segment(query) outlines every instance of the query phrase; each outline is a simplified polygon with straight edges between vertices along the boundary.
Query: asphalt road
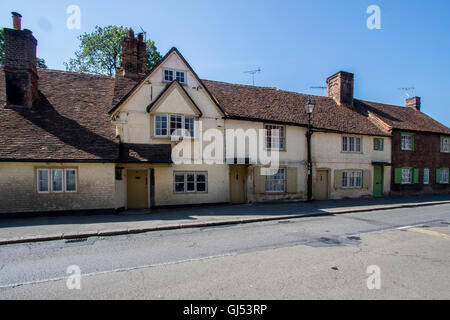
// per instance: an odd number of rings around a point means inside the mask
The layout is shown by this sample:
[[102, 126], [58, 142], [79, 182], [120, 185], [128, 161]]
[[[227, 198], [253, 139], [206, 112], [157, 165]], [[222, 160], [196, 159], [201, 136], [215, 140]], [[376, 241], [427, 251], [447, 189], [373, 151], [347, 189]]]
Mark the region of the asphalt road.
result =
[[[81, 242], [54, 241], [55, 242], [0, 246], [0, 299], [238, 299], [450, 299], [450, 205], [437, 206], [370, 212], [211, 228], [178, 230], [105, 238], [91, 238]], [[77, 265], [81, 271], [81, 290], [68, 290], [67, 285], [67, 267]], [[380, 289], [368, 289], [367, 281], [374, 267], [380, 272], [374, 283], [382, 285]]]

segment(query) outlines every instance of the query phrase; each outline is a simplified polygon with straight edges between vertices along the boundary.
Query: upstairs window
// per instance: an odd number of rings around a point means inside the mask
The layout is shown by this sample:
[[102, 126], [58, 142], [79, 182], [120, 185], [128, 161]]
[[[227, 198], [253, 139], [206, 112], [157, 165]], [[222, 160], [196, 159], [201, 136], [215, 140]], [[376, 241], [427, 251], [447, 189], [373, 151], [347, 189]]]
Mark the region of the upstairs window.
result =
[[174, 74], [173, 70], [166, 70], [168, 69], [164, 70], [164, 81], [167, 82], [172, 82], [174, 79]]
[[160, 136], [167, 137], [168, 135], [168, 128], [167, 115], [156, 115], [155, 118], [155, 136]]
[[182, 84], [185, 84], [186, 82], [186, 73], [183, 71], [179, 71], [168, 69], [164, 69], [163, 72], [164, 82], [171, 82], [175, 80], [176, 80]]
[[357, 137], [350, 137], [344, 136], [342, 139], [342, 151], [345, 152], [349, 152], [360, 153], [361, 151], [361, 138]]
[[169, 114], [171, 115], [164, 114], [160, 114], [154, 116], [154, 136], [158, 138], [166, 138], [170, 136], [176, 136], [188, 138], [193, 138], [195, 133], [195, 118], [191, 116], [187, 116], [176, 114]]
[[441, 152], [444, 153], [450, 153], [450, 137], [441, 137]]
[[265, 125], [266, 145], [266, 149], [269, 150], [285, 150], [285, 128], [284, 126], [274, 125]]
[[405, 133], [402, 133], [401, 136], [401, 150], [404, 151], [413, 151], [414, 149], [414, 135]]
[[374, 151], [384, 151], [384, 139], [378, 138], [374, 138]]
[[176, 80], [181, 83], [184, 84], [185, 82], [185, 72], [180, 71], [176, 71]]

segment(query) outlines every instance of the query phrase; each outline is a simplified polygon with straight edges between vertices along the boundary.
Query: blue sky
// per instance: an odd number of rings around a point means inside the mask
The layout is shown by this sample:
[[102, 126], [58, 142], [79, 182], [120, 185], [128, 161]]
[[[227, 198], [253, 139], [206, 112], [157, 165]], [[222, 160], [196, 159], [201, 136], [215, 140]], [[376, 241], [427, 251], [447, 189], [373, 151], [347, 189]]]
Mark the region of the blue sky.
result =
[[[182, 0], [144, 0], [116, 1], [93, 0], [49, 1], [8, 0], [0, 2], [0, 16], [1, 26], [11, 27], [10, 11], [17, 11], [23, 15], [23, 27], [32, 30], [39, 42], [38, 56], [44, 58], [50, 68], [64, 69], [63, 62], [69, 59], [78, 46], [77, 35], [92, 31], [96, 25], [103, 26], [113, 24], [133, 27], [137, 31], [142, 27], [155, 42], [160, 52], [164, 54], [173, 46], [177, 47], [202, 78], [237, 83], [251, 84], [251, 76], [243, 72], [261, 67], [263, 73], [256, 75], [256, 84], [324, 96], [326, 91], [309, 88], [313, 86], [324, 86], [327, 76], [341, 70], [355, 73], [355, 98], [399, 105], [405, 105], [405, 93], [398, 88], [415, 86], [413, 94], [422, 97], [422, 111], [450, 127], [450, 77], [450, 0], [421, 1], [409, 0], [382, 1], [378, 0], [317, 1], [257, 0]], [[81, 30], [69, 30], [66, 26], [68, 5], [78, 5], [81, 10]], [[370, 30], [366, 27], [367, 9], [371, 5], [378, 5], [381, 10], [381, 30]]]

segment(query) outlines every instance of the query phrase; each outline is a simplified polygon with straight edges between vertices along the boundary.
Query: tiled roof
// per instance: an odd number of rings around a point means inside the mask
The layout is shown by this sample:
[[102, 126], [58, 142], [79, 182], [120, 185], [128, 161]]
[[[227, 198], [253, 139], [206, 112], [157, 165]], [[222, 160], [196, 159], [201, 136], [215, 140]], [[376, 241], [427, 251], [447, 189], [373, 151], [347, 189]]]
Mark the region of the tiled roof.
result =
[[131, 144], [123, 143], [120, 147], [120, 162], [129, 163], [145, 162], [158, 163], [172, 163], [171, 157], [172, 147], [170, 144]]
[[41, 161], [64, 160], [101, 161], [118, 159], [118, 142], [115, 137], [115, 130], [107, 111], [111, 107], [114, 85], [114, 77], [42, 69], [38, 69], [40, 102], [37, 106], [30, 109], [10, 109], [4, 108], [6, 102], [4, 69], [0, 67], [0, 142], [0, 160], [34, 160]]
[[450, 134], [450, 128], [449, 128], [426, 115], [426, 114], [409, 107], [405, 107], [397, 106], [365, 101], [356, 100], [355, 105], [362, 110], [375, 116], [380, 119], [389, 126], [394, 129], [437, 133]]
[[297, 125], [307, 125], [307, 115], [304, 106], [309, 96], [316, 104], [312, 118], [313, 128], [348, 133], [375, 135], [388, 135], [388, 132], [376, 125], [365, 116], [352, 107], [340, 106], [331, 98], [319, 96], [313, 96], [281, 90], [269, 87], [261, 87], [233, 84], [207, 80], [202, 80], [209, 90], [216, 98], [229, 117], [266, 121], [272, 121]]

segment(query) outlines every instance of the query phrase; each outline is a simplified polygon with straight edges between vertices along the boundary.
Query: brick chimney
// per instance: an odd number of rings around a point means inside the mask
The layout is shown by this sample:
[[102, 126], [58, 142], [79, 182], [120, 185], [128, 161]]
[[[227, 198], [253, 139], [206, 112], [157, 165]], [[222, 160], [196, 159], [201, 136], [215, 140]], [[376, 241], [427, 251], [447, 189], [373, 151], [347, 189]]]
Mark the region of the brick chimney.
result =
[[4, 67], [6, 86], [7, 107], [25, 107], [30, 108], [38, 99], [38, 78], [36, 66], [36, 55], [37, 41], [30, 30], [25, 29], [21, 30], [21, 20], [22, 16], [18, 13], [12, 11], [13, 25], [13, 29], [4, 28], [5, 42], [5, 52]]
[[421, 98], [419, 97], [413, 97], [406, 100], [406, 107], [412, 108], [418, 111], [422, 110], [421, 109]]
[[146, 43], [145, 45], [143, 34], [139, 34], [137, 39], [135, 38], [134, 31], [130, 29], [126, 38], [124, 38], [122, 48], [122, 61], [121, 70], [125, 77], [135, 78], [142, 75], [146, 73], [146, 65], [145, 61], [146, 53]]
[[335, 74], [331, 76], [327, 79], [327, 96], [334, 98], [337, 104], [342, 105], [353, 105], [354, 81], [354, 74], [342, 71], [340, 71]]

